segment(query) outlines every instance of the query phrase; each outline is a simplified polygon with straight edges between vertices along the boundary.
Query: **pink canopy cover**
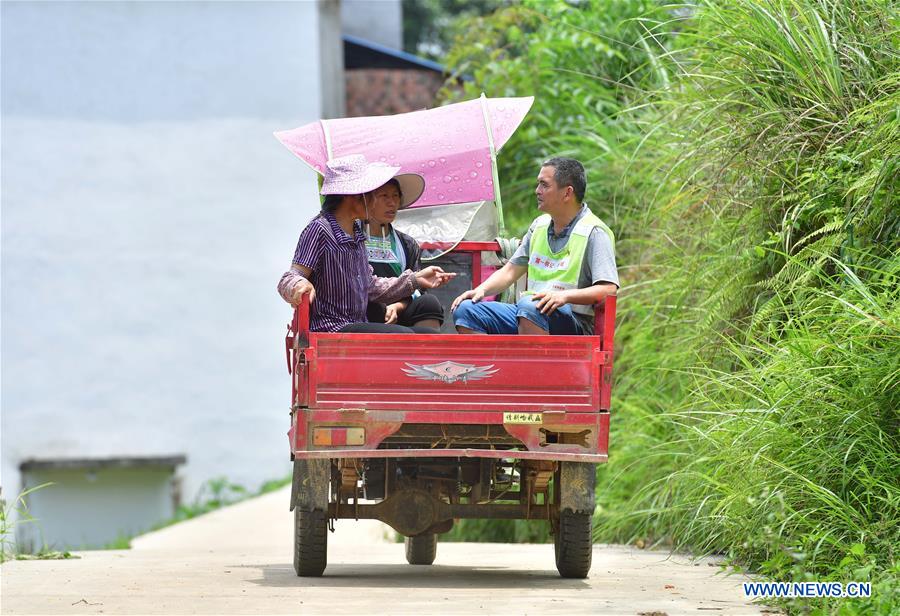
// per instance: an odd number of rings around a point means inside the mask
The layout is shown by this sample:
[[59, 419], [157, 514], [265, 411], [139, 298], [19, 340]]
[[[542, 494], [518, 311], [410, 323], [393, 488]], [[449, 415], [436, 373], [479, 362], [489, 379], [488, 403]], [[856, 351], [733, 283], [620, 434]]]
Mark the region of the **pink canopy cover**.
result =
[[364, 154], [369, 161], [381, 161], [401, 168], [401, 172], [418, 173], [424, 177], [426, 186], [423, 194], [410, 208], [441, 204], [464, 203], [494, 199], [490, 146], [485, 118], [486, 109], [495, 151], [499, 151], [522, 121], [533, 103], [533, 97], [515, 98], [482, 98], [431, 109], [394, 115], [326, 120], [317, 121], [295, 129], [275, 132], [276, 138], [292, 152], [321, 175], [326, 160], [350, 154]]

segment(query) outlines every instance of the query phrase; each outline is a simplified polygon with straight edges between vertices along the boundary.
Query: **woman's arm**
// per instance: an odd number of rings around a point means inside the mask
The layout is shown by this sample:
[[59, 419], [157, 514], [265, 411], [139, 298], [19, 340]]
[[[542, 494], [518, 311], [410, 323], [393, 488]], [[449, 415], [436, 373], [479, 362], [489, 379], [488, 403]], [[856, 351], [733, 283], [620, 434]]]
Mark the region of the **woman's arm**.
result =
[[397, 277], [393, 278], [386, 278], [375, 276], [373, 268], [369, 265], [372, 282], [369, 288], [368, 300], [375, 303], [389, 304], [410, 297], [416, 289], [416, 275], [414, 271], [406, 270]]
[[314, 302], [315, 294], [315, 290], [312, 284], [309, 280], [312, 270], [306, 267], [296, 264], [292, 264], [292, 268], [283, 274], [277, 286], [279, 293], [285, 301], [294, 306], [299, 305], [303, 295], [308, 293], [310, 297], [310, 303]]
[[315, 290], [310, 280], [313, 271], [320, 259], [324, 245], [322, 236], [323, 228], [317, 223], [317, 219], [313, 219], [301, 232], [295, 251], [291, 268], [283, 274], [277, 285], [278, 292], [285, 301], [295, 306], [299, 304], [303, 295], [309, 293], [311, 303], [315, 298]]
[[428, 289], [440, 287], [457, 274], [447, 273], [437, 266], [430, 266], [414, 273], [407, 269], [398, 278], [383, 278], [374, 276], [372, 268], [370, 264], [370, 274], [372, 274], [372, 282], [369, 289], [368, 301], [387, 304], [406, 298], [419, 288]]

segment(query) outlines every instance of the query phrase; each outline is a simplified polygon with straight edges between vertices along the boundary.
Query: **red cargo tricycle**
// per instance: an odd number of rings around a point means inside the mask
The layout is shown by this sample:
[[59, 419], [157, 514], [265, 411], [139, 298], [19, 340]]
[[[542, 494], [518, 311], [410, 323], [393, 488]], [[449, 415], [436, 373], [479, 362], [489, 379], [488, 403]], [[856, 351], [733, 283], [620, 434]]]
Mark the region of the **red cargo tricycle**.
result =
[[[580, 336], [480, 336], [455, 334], [448, 314], [444, 335], [336, 333], [310, 332], [307, 299], [295, 312], [286, 337], [287, 366], [292, 378], [290, 448], [294, 465], [291, 507], [295, 516], [294, 565], [298, 576], [321, 576], [327, 566], [327, 532], [334, 519], [379, 519], [406, 537], [406, 558], [410, 564], [429, 565], [435, 560], [437, 536], [450, 530], [456, 520], [468, 518], [546, 520], [553, 535], [557, 569], [562, 577], [583, 578], [590, 572], [596, 464], [607, 461], [615, 310], [615, 296], [595, 307], [595, 334]], [[494, 239], [503, 230], [494, 156], [527, 112], [531, 99], [481, 99], [411, 114], [323, 121], [277, 135], [290, 149], [316, 169], [329, 157], [358, 152], [373, 160], [388, 156], [391, 163], [426, 176], [428, 187], [422, 201], [400, 215], [394, 225], [420, 240], [430, 263], [458, 273], [452, 284], [436, 291], [446, 307], [459, 292], [476, 285], [510, 253], [508, 242]], [[408, 115], [432, 128], [435, 155], [402, 149], [396, 139], [416, 133], [396, 131], [410, 122]], [[462, 183], [459, 191], [452, 183], [468, 169], [485, 169], [491, 182]], [[461, 124], [467, 149], [456, 147]], [[480, 130], [486, 144], [483, 153], [473, 132]]]

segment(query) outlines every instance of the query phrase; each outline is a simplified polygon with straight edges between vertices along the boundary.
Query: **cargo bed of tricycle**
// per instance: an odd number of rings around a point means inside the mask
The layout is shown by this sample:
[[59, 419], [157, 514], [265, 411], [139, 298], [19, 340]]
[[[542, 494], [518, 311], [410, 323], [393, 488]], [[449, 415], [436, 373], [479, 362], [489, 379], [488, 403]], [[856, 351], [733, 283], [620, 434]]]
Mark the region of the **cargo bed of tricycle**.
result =
[[[603, 462], [607, 456], [612, 348], [611, 324], [605, 328], [606, 317], [613, 318], [615, 298], [610, 296], [604, 305], [597, 336], [508, 336], [309, 333], [305, 306], [297, 311], [287, 342], [287, 361], [293, 378], [293, 401], [290, 440], [293, 456], [301, 458], [417, 456], [516, 457], [531, 459]], [[406, 425], [442, 427], [444, 436], [426, 441], [427, 449], [416, 448], [414, 438], [394, 438]], [[496, 426], [506, 432], [506, 438], [488, 438], [469, 430], [463, 434], [453, 426]]]
[[591, 519], [594, 507], [595, 463], [607, 461], [616, 297], [612, 295], [596, 307], [595, 334], [580, 336], [491, 336], [444, 334], [402, 334], [318, 333], [309, 331], [309, 305], [304, 302], [295, 312], [286, 337], [286, 358], [292, 378], [290, 445], [295, 467], [291, 504], [295, 512], [295, 565], [298, 575], [321, 575], [325, 568], [328, 520], [343, 518], [382, 520], [406, 537], [406, 556], [410, 564], [431, 564], [435, 558], [437, 535], [451, 530], [455, 520], [467, 518], [548, 520], [553, 534], [557, 568], [564, 577], [586, 577], [591, 563]]

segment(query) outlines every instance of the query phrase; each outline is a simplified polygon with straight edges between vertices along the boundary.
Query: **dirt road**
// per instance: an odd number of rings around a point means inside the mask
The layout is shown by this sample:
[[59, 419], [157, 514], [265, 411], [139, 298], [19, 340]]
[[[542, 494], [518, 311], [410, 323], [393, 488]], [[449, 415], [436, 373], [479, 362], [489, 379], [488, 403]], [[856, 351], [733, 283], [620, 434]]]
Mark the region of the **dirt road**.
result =
[[691, 562], [664, 552], [640, 550], [623, 546], [594, 546], [592, 575], [586, 580], [562, 580], [555, 571], [552, 545], [476, 544], [440, 543], [434, 566], [410, 566], [405, 563], [403, 545], [387, 540], [388, 528], [374, 521], [339, 521], [336, 533], [329, 535], [329, 563], [323, 578], [296, 578], [292, 568], [292, 516], [287, 509], [289, 492], [281, 490], [136, 539], [131, 550], [80, 552], [81, 559], [61, 561], [12, 561], [0, 566], [0, 614], [449, 614], [476, 613], [499, 614], [759, 614], [764, 608], [747, 603], [739, 585], [745, 578], [725, 575], [711, 559]]

